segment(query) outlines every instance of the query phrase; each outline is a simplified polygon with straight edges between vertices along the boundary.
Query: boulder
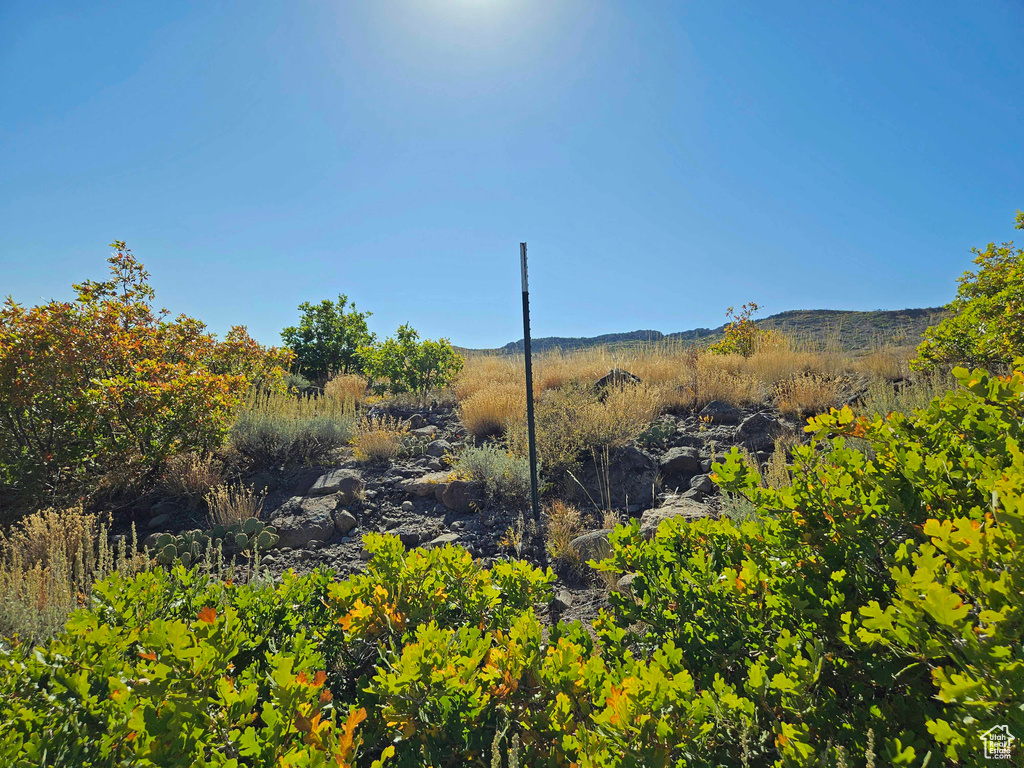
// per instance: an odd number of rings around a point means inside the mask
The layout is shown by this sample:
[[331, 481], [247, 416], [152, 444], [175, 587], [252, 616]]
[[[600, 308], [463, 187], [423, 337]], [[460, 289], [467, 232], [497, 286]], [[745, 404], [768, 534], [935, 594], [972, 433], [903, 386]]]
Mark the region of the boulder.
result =
[[616, 368], [611, 370], [594, 384], [594, 388], [597, 393], [602, 394], [611, 386], [635, 385], [641, 384], [641, 379], [629, 372], [623, 369]]
[[578, 553], [584, 562], [603, 559], [611, 552], [611, 546], [608, 540], [608, 536], [613, 529], [602, 529], [583, 534], [571, 540], [569, 546]]
[[335, 510], [334, 517], [335, 527], [338, 532], [343, 535], [347, 534], [359, 525], [357, 519], [347, 510], [343, 509]]
[[459, 514], [467, 514], [480, 506], [484, 500], [482, 490], [477, 484], [464, 480], [454, 480], [446, 485], [441, 493], [440, 499], [447, 508]]
[[706, 495], [710, 495], [714, 493], [717, 487], [711, 479], [709, 475], [705, 474], [701, 474], [692, 478], [690, 482], [690, 489], [700, 492]]
[[407, 512], [412, 512], [414, 509], [414, 505], [412, 501], [407, 500], [402, 502], [401, 507], [402, 511]]
[[417, 413], [410, 416], [406, 423], [409, 429], [412, 430], [419, 429], [427, 425], [427, 420], [420, 414]]
[[459, 535], [454, 533], [448, 533], [440, 535], [423, 545], [424, 548], [429, 549], [457, 543], [459, 539]]
[[313, 483], [308, 492], [309, 496], [323, 496], [333, 494], [339, 494], [342, 503], [350, 503], [360, 496], [364, 490], [364, 484], [361, 476], [357, 471], [348, 469], [335, 469], [317, 478]]
[[400, 483], [400, 487], [403, 492], [414, 496], [423, 497], [438, 493], [448, 482], [449, 473], [439, 472], [425, 474], [419, 477], [407, 479]]
[[695, 520], [708, 515], [708, 507], [693, 500], [678, 496], [673, 496], [666, 500], [660, 507], [645, 511], [640, 519], [640, 532], [643, 537], [649, 539], [653, 537], [662, 521], [672, 518], [682, 517], [688, 520]]
[[572, 483], [573, 494], [581, 501], [593, 503], [603, 508], [610, 502], [613, 509], [626, 509], [636, 511], [650, 505], [653, 500], [653, 490], [658, 472], [658, 464], [650, 454], [634, 446], [627, 446], [609, 451], [607, 466], [602, 455], [590, 456], [584, 461], [577, 483]]
[[311, 497], [290, 499], [278, 509], [270, 523], [276, 528], [279, 539], [278, 545], [282, 547], [303, 548], [312, 540], [328, 541], [335, 531], [335, 520], [333, 515], [338, 499], [333, 497]]
[[563, 612], [571, 607], [573, 603], [573, 595], [568, 589], [560, 589], [555, 594], [551, 602], [551, 607], [559, 613]]
[[762, 413], [756, 413], [742, 421], [737, 431], [736, 437], [742, 441], [752, 450], [756, 451], [767, 450], [774, 446], [774, 441], [781, 428], [778, 419], [770, 414]]
[[428, 425], [423, 427], [410, 430], [410, 434], [412, 435], [429, 439], [433, 439], [439, 430], [435, 425]]
[[699, 416], [703, 419], [710, 419], [711, 424], [716, 424], [733, 425], [739, 423], [742, 414], [740, 410], [726, 403], [717, 400], [709, 403], [699, 412]]
[[683, 446], [669, 449], [660, 459], [659, 466], [662, 473], [666, 475], [675, 475], [692, 476], [700, 473], [700, 459], [697, 448]]
[[442, 458], [448, 453], [452, 452], [452, 445], [447, 440], [441, 439], [436, 439], [428, 445], [426, 452], [427, 456], [438, 458]]
[[420, 543], [421, 537], [420, 531], [408, 528], [401, 528], [394, 532], [396, 534], [405, 548], [411, 548], [416, 546]]

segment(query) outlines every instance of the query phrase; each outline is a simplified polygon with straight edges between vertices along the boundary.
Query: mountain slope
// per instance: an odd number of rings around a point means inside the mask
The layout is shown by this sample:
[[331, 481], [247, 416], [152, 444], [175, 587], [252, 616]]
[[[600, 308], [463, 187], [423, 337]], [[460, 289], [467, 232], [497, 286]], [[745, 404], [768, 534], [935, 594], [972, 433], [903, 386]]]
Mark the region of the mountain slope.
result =
[[[917, 345], [926, 328], [939, 322], [947, 313], [943, 307], [914, 309], [865, 311], [821, 310], [793, 310], [780, 313], [755, 321], [760, 328], [780, 330], [802, 344], [835, 347], [852, 352], [863, 352], [880, 345]], [[531, 340], [534, 353], [558, 348], [565, 351], [597, 346], [621, 346], [666, 341], [705, 345], [722, 338], [725, 324], [715, 329], [701, 328], [667, 334], [653, 330], [641, 330], [590, 337], [542, 337]], [[488, 351], [508, 353], [523, 352], [522, 339], [495, 350], [464, 350], [470, 352]]]

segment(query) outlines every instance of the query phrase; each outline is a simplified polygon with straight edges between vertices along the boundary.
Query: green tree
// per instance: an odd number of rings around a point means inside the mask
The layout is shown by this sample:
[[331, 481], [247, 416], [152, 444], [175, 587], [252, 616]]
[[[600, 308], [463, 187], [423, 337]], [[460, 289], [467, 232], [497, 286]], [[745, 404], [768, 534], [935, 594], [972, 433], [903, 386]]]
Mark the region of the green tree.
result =
[[[971, 249], [976, 256], [973, 261], [979, 268], [976, 272], [968, 271], [960, 278], [957, 296], [947, 308], [954, 314], [927, 330], [912, 367], [918, 370], [927, 370], [943, 364], [957, 363], [983, 366], [1008, 365], [1017, 357], [1024, 354], [1024, 249], [1015, 248], [1012, 241], [998, 246], [991, 242], [985, 250]], [[1024, 230], [1024, 211], [1017, 211], [1015, 228]]]
[[306, 377], [322, 383], [333, 374], [359, 371], [360, 365], [357, 353], [360, 347], [373, 344], [376, 338], [368, 329], [366, 320], [373, 313], [357, 311], [354, 304], [349, 304], [347, 296], [340, 293], [337, 302], [327, 299], [318, 303], [304, 302], [298, 306], [302, 315], [298, 325], [285, 328], [281, 334], [284, 344], [295, 353], [295, 368]]
[[419, 341], [419, 334], [409, 324], [399, 326], [395, 337], [390, 337], [380, 344], [369, 344], [359, 348], [358, 355], [363, 371], [372, 381], [375, 390], [379, 392], [389, 391], [394, 393], [409, 392], [424, 393], [433, 388], [442, 387], [450, 383], [463, 367], [464, 358], [455, 351], [447, 339]]

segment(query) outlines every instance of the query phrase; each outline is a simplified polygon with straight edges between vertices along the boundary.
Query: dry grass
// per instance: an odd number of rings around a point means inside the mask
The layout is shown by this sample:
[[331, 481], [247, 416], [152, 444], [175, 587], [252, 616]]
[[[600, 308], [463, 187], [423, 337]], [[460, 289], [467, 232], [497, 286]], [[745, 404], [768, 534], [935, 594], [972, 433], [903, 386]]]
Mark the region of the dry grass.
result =
[[802, 417], [824, 412], [839, 405], [843, 386], [842, 381], [835, 377], [816, 374], [806, 374], [780, 383], [775, 387], [774, 400], [776, 406], [782, 414], [795, 417]]
[[478, 389], [463, 401], [460, 408], [462, 421], [467, 430], [476, 437], [486, 437], [501, 434], [509, 422], [523, 417], [526, 407], [524, 386], [506, 382], [497, 382]]
[[357, 374], [340, 374], [329, 380], [324, 389], [324, 394], [328, 399], [345, 404], [353, 404], [361, 402], [367, 394], [368, 382], [366, 378]]
[[236, 485], [220, 484], [210, 490], [205, 497], [210, 523], [227, 527], [251, 518], [258, 518], [262, 510], [264, 495], [256, 493], [251, 487], [240, 484]]
[[355, 458], [360, 461], [371, 462], [379, 462], [392, 461], [400, 455], [403, 445], [403, 439], [409, 430], [406, 424], [398, 419], [385, 415], [374, 417], [364, 417], [358, 424], [355, 435], [351, 441], [354, 448]]
[[8, 536], [0, 536], [0, 635], [9, 637], [15, 635], [32, 642], [40, 641], [61, 630], [68, 615], [86, 602], [94, 584], [116, 570], [129, 573], [148, 567], [148, 559], [135, 555], [136, 543], [133, 528], [131, 544], [121, 539], [116, 547], [109, 546], [106, 524], [79, 508], [62, 510], [46, 510], [29, 516], [18, 523]]
[[221, 462], [210, 454], [203, 455], [194, 453], [190, 453], [172, 457], [167, 463], [161, 476], [161, 486], [167, 495], [185, 503], [190, 510], [198, 509], [210, 490], [224, 482], [225, 478], [225, 471]]
[[575, 507], [556, 498], [548, 511], [548, 519], [545, 529], [547, 550], [552, 561], [575, 575], [582, 573], [584, 564], [581, 555], [571, 543], [584, 529], [582, 513]]

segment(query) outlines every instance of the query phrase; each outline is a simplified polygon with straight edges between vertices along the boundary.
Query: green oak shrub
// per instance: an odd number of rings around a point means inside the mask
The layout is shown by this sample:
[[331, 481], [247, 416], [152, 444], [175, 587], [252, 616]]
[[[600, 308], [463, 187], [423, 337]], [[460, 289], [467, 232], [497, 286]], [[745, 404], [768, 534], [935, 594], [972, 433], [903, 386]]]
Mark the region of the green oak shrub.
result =
[[[959, 387], [914, 413], [870, 418], [837, 409], [809, 421], [810, 445], [794, 447], [788, 487], [766, 488], [737, 450], [714, 468], [719, 485], [757, 511], [745, 520], [668, 520], [648, 539], [634, 522], [611, 533], [611, 555], [595, 565], [612, 576], [632, 576], [589, 627], [577, 622], [545, 626], [535, 608], [549, 599], [553, 574], [513, 560], [485, 566], [458, 547], [407, 551], [395, 537], [366, 534], [366, 571], [339, 582], [328, 571], [235, 585], [177, 566], [128, 577], [116, 573], [95, 587], [90, 607], [71, 616], [65, 633], [36, 648], [10, 641], [0, 654], [0, 754], [10, 765], [427, 766], [494, 766], [514, 752], [521, 765], [591, 768], [655, 766], [985, 766], [980, 735], [997, 725], [1024, 739], [1024, 448], [1024, 371], [1002, 376], [956, 369]], [[1009, 764], [1020, 763], [1019, 741]]]

